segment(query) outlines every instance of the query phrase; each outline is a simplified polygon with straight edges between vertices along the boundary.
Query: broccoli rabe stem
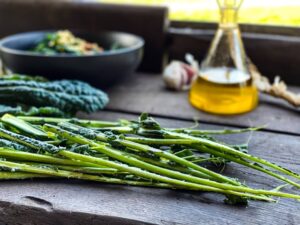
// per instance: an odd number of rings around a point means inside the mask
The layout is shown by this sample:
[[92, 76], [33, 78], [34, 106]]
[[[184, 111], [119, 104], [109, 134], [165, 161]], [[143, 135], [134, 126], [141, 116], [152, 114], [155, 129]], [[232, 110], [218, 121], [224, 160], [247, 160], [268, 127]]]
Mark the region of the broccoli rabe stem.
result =
[[166, 177], [137, 168], [128, 166], [124, 164], [115, 163], [108, 161], [104, 161], [98, 158], [66, 151], [61, 152], [61, 154], [69, 158], [81, 160], [97, 164], [104, 165], [117, 168], [117, 169], [125, 171], [147, 179], [156, 180], [160, 182], [167, 183], [174, 186], [172, 187], [175, 189], [198, 190], [203, 191], [210, 191], [219, 193], [245, 197], [258, 200], [275, 202], [272, 198], [267, 197], [263, 195], [252, 194], [220, 189], [209, 186], [196, 184], [184, 181], [174, 179]]
[[215, 156], [221, 157], [228, 160], [245, 166], [262, 172], [278, 179], [286, 182], [296, 187], [300, 188], [300, 184], [297, 183], [290, 180], [263, 167], [249, 162], [239, 156], [240, 157], [235, 157], [235, 155], [231, 154], [226, 154], [220, 151], [210, 148], [206, 147], [203, 145], [196, 144], [198, 141], [187, 139], [159, 139], [140, 137], [126, 137], [125, 139], [139, 143], [157, 145], [175, 145], [173, 144], [184, 145], [189, 146], [195, 149], [197, 149], [201, 152], [209, 153]]
[[95, 120], [89, 120], [73, 118], [64, 118], [44, 117], [40, 117], [22, 116], [21, 116], [16, 117], [25, 121], [29, 122], [33, 124], [45, 124], [43, 123], [55, 124], [63, 122], [72, 122], [78, 124], [82, 126], [99, 128], [106, 127], [113, 127], [120, 126], [120, 123], [118, 122], [103, 121]]
[[23, 152], [0, 147], [0, 156], [3, 157], [21, 161], [28, 161], [44, 163], [55, 164], [61, 165], [76, 166], [95, 167], [99, 167], [99, 165], [83, 162], [77, 160], [73, 160], [62, 158], [60, 158], [48, 155], [39, 154], [27, 152]]
[[96, 166], [92, 167], [73, 166], [69, 165], [63, 165], [49, 164], [33, 162], [18, 162], [28, 165], [30, 165], [38, 167], [45, 167], [55, 169], [59, 169], [69, 171], [84, 173], [89, 174], [97, 174], [101, 175], [103, 174], [118, 175], [123, 174], [121, 175], [129, 174], [124, 172], [119, 172], [117, 169], [105, 167]]
[[[217, 157], [223, 160], [229, 160], [258, 170], [288, 183], [300, 187], [296, 183], [262, 166], [274, 168], [279, 166], [246, 153], [236, 150], [232, 147], [201, 135], [208, 134], [207, 130], [192, 131], [191, 129], [171, 129], [163, 128], [156, 122], [143, 114], [139, 122], [131, 122], [127, 121], [113, 122], [70, 119], [19, 117], [5, 116], [1, 119], [9, 126], [0, 129], [0, 137], [28, 146], [29, 150], [37, 153], [21, 152], [15, 153], [8, 149], [0, 150], [0, 155], [5, 159], [0, 162], [0, 166], [28, 173], [41, 174], [45, 176], [66, 177], [99, 181], [114, 183], [135, 182], [148, 182], [149, 186], [158, 185], [164, 187], [190, 190], [209, 191], [223, 194], [227, 196], [234, 196], [240, 199], [253, 199], [269, 201], [274, 201], [268, 196], [274, 196], [300, 199], [300, 196], [272, 190], [254, 189], [240, 183], [238, 181], [214, 172], [194, 163], [196, 159], [204, 158], [192, 153], [197, 150]], [[255, 130], [260, 128], [250, 128], [231, 131], [225, 130], [214, 134], [221, 134], [238, 133]], [[276, 171], [294, 173], [283, 168], [279, 170]], [[32, 137], [41, 135], [40, 140]], [[41, 159], [41, 155], [50, 157]], [[257, 163], [253, 158], [260, 160]], [[107, 180], [106, 178], [119, 180]], [[37, 124], [43, 126], [33, 126]]]
[[14, 179], [19, 180], [26, 179], [37, 178], [41, 178], [50, 177], [47, 175], [40, 174], [34, 173], [18, 172], [6, 172], [0, 171], [0, 180], [14, 180]]
[[[134, 132], [134, 128], [131, 126], [130, 121], [124, 126], [121, 122], [101, 121], [95, 120], [73, 119], [59, 118], [45, 117], [23, 116], [19, 116], [17, 117], [23, 120], [35, 124], [45, 124], [43, 123], [57, 124], [63, 122], [74, 122], [79, 125], [90, 128], [96, 129], [99, 131], [116, 131], [114, 132], [129, 134]], [[175, 132], [180, 133], [185, 133], [193, 136], [202, 135], [216, 135], [235, 134], [254, 131], [260, 130], [264, 128], [264, 126], [259, 127], [253, 127], [242, 129], [236, 129], [228, 130], [230, 129], [218, 130], [204, 130], [185, 128], [176, 129], [172, 128], [166, 128], [166, 130]]]
[[190, 140], [197, 141], [197, 144], [200, 144], [224, 153], [234, 155], [234, 156], [244, 158], [261, 164], [267, 166], [276, 170], [292, 177], [300, 179], [300, 175], [287, 169], [270, 162], [267, 161], [261, 158], [257, 157], [251, 155], [237, 150], [229, 146], [219, 143], [215, 142], [202, 138], [198, 137], [194, 137], [190, 135], [177, 133], [175, 132], [168, 131], [164, 131], [164, 137], [168, 138], [172, 138], [177, 139], [175, 138], [183, 139], [181, 138]]
[[[124, 164], [120, 164], [116, 163], [106, 160], [89, 156], [81, 155], [78, 159], [81, 157], [92, 160], [91, 162], [97, 163], [122, 170], [129, 172], [138, 176], [163, 182], [168, 183], [179, 186], [184, 186], [193, 189], [201, 190], [215, 189], [215, 192], [233, 191], [238, 195], [247, 193], [248, 194], [279, 196], [280, 197], [288, 196], [296, 199], [300, 199], [300, 195], [286, 194], [288, 193], [270, 191], [259, 189], [253, 189], [248, 187], [242, 186], [238, 186], [222, 183], [217, 182], [188, 175], [162, 168], [140, 161], [123, 153], [104, 144], [100, 144], [98, 143], [83, 137], [83, 136], [75, 134], [52, 125], [45, 124], [44, 127], [47, 131], [53, 132], [64, 138], [76, 143], [87, 144], [91, 146], [96, 150], [120, 161], [121, 161], [129, 164], [133, 166], [128, 166]], [[77, 153], [68, 152], [63, 150], [59, 152], [67, 157]], [[177, 178], [181, 180], [177, 180]]]
[[297, 183], [283, 176], [265, 168], [258, 164], [250, 163], [247, 161], [243, 159], [235, 157], [231, 155], [222, 153], [222, 152], [202, 146], [198, 145], [194, 145], [195, 149], [199, 149], [201, 151], [212, 154], [212, 155], [221, 157], [245, 166], [262, 172], [292, 185], [298, 188], [300, 188], [300, 184]]
[[[219, 181], [236, 185], [240, 185], [240, 183], [234, 180], [214, 172], [203, 167], [193, 163], [189, 161], [179, 157], [173, 154], [150, 146], [137, 143], [134, 142], [121, 139], [116, 139], [112, 141], [123, 146], [138, 150], [144, 152], [149, 152], [160, 157], [168, 159], [188, 168], [190, 168], [215, 179]], [[96, 138], [94, 139], [105, 142], [109, 142], [109, 138], [105, 135], [102, 133], [97, 133], [93, 131], [87, 130], [78, 126], [68, 123], [60, 123], [59, 125], [64, 128], [70, 129], [71, 130], [77, 132], [84, 131], [80, 133], [82, 133], [86, 132], [88, 135], [92, 135]]]
[[1, 117], [1, 121], [8, 125], [13, 126], [18, 129], [26, 133], [34, 136], [40, 138], [47, 138], [48, 136], [45, 132], [39, 129], [32, 126], [23, 120], [21, 119], [19, 119], [11, 115], [7, 114], [5, 114], [5, 115]]
[[264, 126], [260, 126], [262, 127], [253, 127], [241, 129], [233, 129], [215, 130], [203, 130], [195, 129], [183, 128], [176, 129], [178, 128], [172, 129], [166, 129], [166, 130], [179, 133], [183, 133], [188, 134], [193, 136], [204, 135], [221, 135], [232, 134], [236, 134], [260, 130], [264, 128]]
[[184, 173], [192, 175], [197, 177], [214, 180], [216, 181], [217, 180], [208, 175], [198, 171], [194, 170], [190, 168], [185, 167], [177, 165], [171, 165], [168, 163], [164, 162], [160, 160], [155, 160], [147, 157], [143, 157], [138, 155], [131, 155], [134, 157], [142, 161], [149, 162], [147, 163], [153, 164], [157, 166], [163, 167], [169, 169], [178, 171]]
[[[70, 171], [39, 167], [18, 163], [6, 161], [0, 161], [0, 166], [6, 168], [19, 171], [32, 173], [35, 174], [39, 174], [35, 177], [46, 177], [44, 176], [53, 177], [61, 177], [78, 179], [94, 181], [106, 183], [119, 184], [124, 184], [136, 186], [144, 186], [164, 188], [173, 188], [173, 186], [167, 184], [161, 183], [156, 183], [145, 181], [137, 181], [121, 179], [108, 177], [102, 176], [104, 175], [99, 176]], [[30, 178], [30, 176], [24, 174], [22, 175], [19, 174], [20, 179]], [[266, 198], [261, 200], [271, 201], [271, 199]], [[11, 174], [7, 173], [3, 175], [9, 176]], [[14, 177], [17, 178], [17, 175]], [[0, 175], [1, 177], [1, 172]]]

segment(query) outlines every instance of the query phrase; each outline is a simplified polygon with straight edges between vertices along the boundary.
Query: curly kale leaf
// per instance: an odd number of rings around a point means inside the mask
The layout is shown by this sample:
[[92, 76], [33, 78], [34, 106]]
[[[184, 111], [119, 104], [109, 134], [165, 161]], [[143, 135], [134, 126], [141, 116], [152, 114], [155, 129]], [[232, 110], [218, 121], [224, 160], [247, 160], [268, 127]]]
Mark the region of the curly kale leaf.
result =
[[100, 90], [94, 88], [88, 84], [77, 80], [66, 80], [47, 82], [42, 82], [22, 80], [0, 80], [0, 101], [4, 102], [8, 100], [8, 99], [16, 104], [25, 104], [39, 107], [44, 106], [55, 107], [65, 112], [74, 113], [78, 111], [93, 112], [103, 108], [108, 102], [108, 96]]
[[28, 116], [40, 116], [57, 117], [68, 117], [72, 115], [64, 112], [57, 108], [53, 107], [30, 107], [29, 110], [25, 111], [22, 112], [17, 115]]
[[21, 107], [19, 106], [14, 107], [6, 105], [1, 105], [0, 103], [0, 116], [1, 116], [8, 113], [10, 114], [17, 115], [21, 114], [23, 112]]

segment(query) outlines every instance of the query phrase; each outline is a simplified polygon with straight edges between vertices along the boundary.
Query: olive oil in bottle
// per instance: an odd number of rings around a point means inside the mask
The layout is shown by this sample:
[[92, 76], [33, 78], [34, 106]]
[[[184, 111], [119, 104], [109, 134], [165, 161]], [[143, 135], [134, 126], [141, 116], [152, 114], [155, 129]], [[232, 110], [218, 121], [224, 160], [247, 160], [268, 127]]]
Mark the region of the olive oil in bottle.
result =
[[210, 48], [206, 57], [203, 61], [197, 78], [192, 85], [189, 98], [192, 105], [201, 110], [218, 114], [236, 114], [250, 111], [256, 107], [258, 99], [258, 93], [253, 81], [247, 65], [247, 57], [244, 48], [239, 28], [237, 22], [237, 13], [239, 8], [242, 3], [242, 0], [217, 0], [220, 8], [221, 18], [218, 29], [211, 44]]
[[231, 70], [227, 68], [214, 68], [201, 71], [201, 73], [193, 85], [190, 92], [190, 101], [193, 106], [207, 112], [219, 114], [234, 114], [243, 113], [251, 110], [257, 106], [258, 96], [256, 88], [252, 83], [252, 80], [250, 75], [237, 70]]

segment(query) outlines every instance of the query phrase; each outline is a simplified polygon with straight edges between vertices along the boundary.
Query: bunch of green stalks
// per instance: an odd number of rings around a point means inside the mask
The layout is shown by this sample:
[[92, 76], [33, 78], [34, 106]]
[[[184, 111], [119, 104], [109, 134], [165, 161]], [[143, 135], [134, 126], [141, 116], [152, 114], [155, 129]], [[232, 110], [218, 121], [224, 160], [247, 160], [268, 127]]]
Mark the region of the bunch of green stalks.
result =
[[248, 200], [255, 200], [271, 202], [276, 202], [275, 196], [300, 200], [300, 195], [283, 192], [278, 189], [269, 190], [252, 188], [234, 178], [229, 177], [210, 169], [208, 164], [223, 165], [228, 162], [234, 162], [266, 174], [287, 184], [300, 188], [296, 180], [300, 180], [300, 175], [285, 168], [258, 157], [248, 154], [245, 150], [247, 146], [241, 145], [234, 146], [221, 143], [209, 135], [240, 133], [257, 130], [261, 128], [252, 128], [236, 130], [200, 130], [184, 128], [176, 129], [165, 128], [146, 114], [142, 114], [138, 121], [121, 120], [116, 122], [90, 120], [37, 117], [17, 117], [7, 114], [1, 118], [0, 137], [0, 179], [54, 178], [58, 177], [88, 180], [105, 183], [188, 190], [220, 193], [226, 196], [225, 202], [231, 204], [247, 204]]

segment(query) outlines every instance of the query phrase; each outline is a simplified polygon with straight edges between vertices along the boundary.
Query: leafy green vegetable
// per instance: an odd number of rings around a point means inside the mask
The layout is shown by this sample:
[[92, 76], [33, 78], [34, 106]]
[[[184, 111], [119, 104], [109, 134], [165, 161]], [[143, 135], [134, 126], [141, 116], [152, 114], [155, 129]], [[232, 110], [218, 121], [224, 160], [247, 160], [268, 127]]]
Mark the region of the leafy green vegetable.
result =
[[[66, 80], [47, 82], [41, 82], [29, 80], [0, 80], [0, 102], [5, 103], [10, 102], [14, 102], [14, 104], [23, 104], [33, 106], [42, 107], [44, 106], [56, 108], [66, 113], [73, 114], [78, 111], [93, 112], [103, 108], [108, 103], [108, 96], [103, 92], [90, 86], [89, 84], [80, 81], [72, 80]], [[16, 113], [22, 109], [18, 108], [7, 109]], [[44, 108], [44, 111], [46, 111], [51, 108]], [[42, 112], [43, 110], [38, 111]]]
[[66, 30], [62, 30], [55, 32], [46, 34], [44, 38], [33, 48], [33, 52], [41, 53], [51, 55], [56, 54], [60, 54], [65, 53], [63, 54], [84, 55], [89, 55], [102, 52], [104, 50], [98, 44], [89, 42], [80, 38], [74, 36], [70, 31]]
[[[299, 188], [299, 184], [289, 178], [290, 176], [300, 181], [300, 175], [261, 158], [251, 155], [246, 152], [248, 145], [231, 146], [220, 142], [208, 136], [199, 136], [200, 132], [187, 132], [182, 128], [177, 130], [165, 128], [146, 114], [143, 114], [139, 121], [127, 122], [113, 122], [58, 118], [34, 117], [15, 117], [11, 115], [6, 115], [1, 118], [3, 123], [0, 129], [0, 165], [5, 171], [0, 179], [10, 179], [9, 173], [13, 173], [11, 177], [29, 178], [20, 173], [30, 173], [34, 178], [36, 174], [49, 177], [64, 177], [112, 183], [148, 186], [166, 188], [213, 192], [225, 195], [227, 204], [247, 204], [248, 200], [257, 200], [275, 202], [272, 196], [300, 199], [300, 195], [286, 193], [279, 190], [280, 188], [274, 190], [254, 189], [239, 181], [216, 172], [206, 167], [206, 163], [224, 162], [231, 161], [259, 171]], [[225, 130], [226, 135], [233, 132]], [[12, 142], [19, 143], [13, 147]], [[244, 128], [238, 132], [245, 132]], [[19, 174], [14, 176], [13, 172]], [[28, 153], [27, 146], [30, 150]]]
[[0, 115], [3, 115], [7, 113], [15, 115], [22, 115], [23, 111], [21, 106], [17, 106], [13, 107], [12, 106], [4, 105], [0, 104]]

